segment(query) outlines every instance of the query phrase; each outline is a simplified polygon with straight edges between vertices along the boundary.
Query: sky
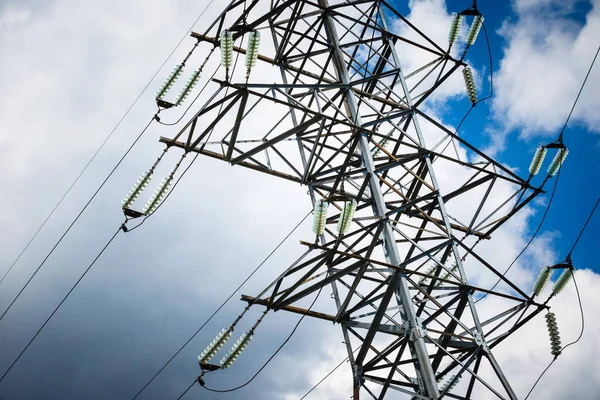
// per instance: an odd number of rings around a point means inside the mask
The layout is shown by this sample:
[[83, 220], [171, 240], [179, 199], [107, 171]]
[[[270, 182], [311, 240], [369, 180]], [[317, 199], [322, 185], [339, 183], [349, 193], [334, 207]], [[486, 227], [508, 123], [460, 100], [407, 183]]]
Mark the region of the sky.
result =
[[[306, 188], [200, 157], [158, 213], [135, 232], [119, 235], [0, 385], [0, 399], [69, 398], [131, 398], [311, 208]], [[0, 182], [5, 194], [1, 199], [0, 273], [4, 273], [206, 4], [192, 1], [14, 1], [0, 1], [0, 85], [5, 96], [0, 97]], [[478, 1], [491, 43], [494, 96], [474, 109], [458, 133], [524, 176], [536, 147], [556, 141], [600, 41], [600, 1], [517, 0], [510, 2]], [[123, 220], [120, 201], [138, 177], [162, 152], [158, 137], [174, 135], [173, 129], [152, 125], [0, 323], [0, 373], [6, 370]], [[600, 67], [595, 65], [563, 137], [569, 152], [547, 217], [539, 235], [509, 275], [529, 288], [542, 266], [563, 261], [598, 197], [600, 138]], [[0, 287], [0, 310], [4, 310], [155, 111], [154, 94], [171, 69], [195, 42], [187, 38], [166, 64]], [[599, 311], [600, 266], [592, 255], [600, 236], [600, 218], [596, 214], [572, 255], [587, 321], [582, 341], [564, 352], [544, 378], [530, 399], [591, 399], [600, 388], [597, 360], [600, 355], [600, 323], [593, 318]], [[249, 387], [229, 394], [211, 394], [196, 385], [185, 398], [228, 399], [250, 398], [298, 399], [345, 357], [340, 328], [327, 323], [305, 320], [287, 346]], [[142, 399], [176, 398], [199, 373], [196, 357], [217, 332], [231, 323], [244, 307], [236, 295], [143, 393]], [[522, 398], [551, 359], [547, 333], [541, 315], [496, 353], [518, 395]], [[266, 319], [247, 351], [231, 369], [210, 375], [213, 388], [230, 388], [248, 380], [289, 333], [298, 317], [279, 313]], [[547, 192], [517, 216], [485, 251], [502, 270], [530, 239], [551, 197]], [[394, 3], [397, 8], [437, 42], [446, 43], [451, 14], [471, 6], [469, 1], [424, 0]], [[254, 295], [301, 253], [298, 240], [311, 238], [310, 223], [307, 219], [241, 292]], [[455, 127], [469, 107], [459, 73], [427, 107], [446, 125]], [[552, 305], [565, 343], [577, 338], [581, 324], [575, 289], [571, 284]], [[346, 365], [330, 377], [309, 398], [334, 399], [350, 397], [350, 370]], [[488, 92], [490, 68], [487, 48], [481, 35], [466, 61], [475, 69], [480, 97]], [[202, 30], [226, 4], [217, 0], [193, 29]], [[178, 155], [168, 154], [165, 164], [174, 164]]]

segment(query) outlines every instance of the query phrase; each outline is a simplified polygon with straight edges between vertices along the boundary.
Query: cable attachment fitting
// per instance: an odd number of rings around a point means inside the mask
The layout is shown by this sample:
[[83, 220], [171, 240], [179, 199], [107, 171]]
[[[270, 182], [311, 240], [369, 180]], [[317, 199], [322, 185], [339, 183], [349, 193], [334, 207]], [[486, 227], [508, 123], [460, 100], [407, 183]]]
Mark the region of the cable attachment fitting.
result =
[[557, 357], [560, 355], [562, 350], [561, 345], [560, 336], [557, 323], [556, 321], [555, 314], [550, 312], [545, 316], [551, 344], [551, 354]]

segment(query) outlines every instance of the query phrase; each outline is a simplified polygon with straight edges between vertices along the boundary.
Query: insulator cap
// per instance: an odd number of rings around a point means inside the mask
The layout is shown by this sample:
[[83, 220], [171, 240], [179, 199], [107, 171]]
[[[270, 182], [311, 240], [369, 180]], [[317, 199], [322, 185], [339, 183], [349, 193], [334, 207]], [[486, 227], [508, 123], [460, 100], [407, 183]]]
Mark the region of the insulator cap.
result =
[[183, 103], [195, 86], [201, 75], [201, 74], [200, 70], [196, 70], [191, 76], [186, 84], [186, 85], [181, 91], [177, 99], [175, 104], [179, 106]]
[[357, 201], [353, 199], [350, 201], [346, 201], [343, 208], [338, 220], [337, 227], [337, 231], [342, 235], [346, 233], [349, 229], [355, 213], [357, 206]]
[[157, 92], [156, 99], [162, 99], [166, 93], [170, 90], [181, 74], [183, 70], [183, 65], [176, 65], [176, 66], [167, 79], [160, 88]]
[[198, 357], [199, 364], [205, 363], [209, 361], [223, 346], [229, 339], [231, 337], [232, 331], [228, 329], [223, 329]]
[[256, 31], [250, 32], [248, 37], [245, 64], [248, 70], [255, 66], [257, 60], [260, 41], [260, 32]]
[[318, 235], [322, 235], [325, 229], [327, 215], [327, 211], [329, 203], [322, 199], [319, 199], [315, 204], [313, 214], [313, 232]]
[[229, 368], [233, 363], [245, 349], [251, 340], [253, 335], [247, 333], [243, 333], [241, 337], [235, 342], [233, 346], [230, 350], [221, 361], [221, 368]]
[[128, 208], [136, 201], [139, 196], [143, 191], [151, 180], [152, 174], [150, 171], [145, 173], [141, 176], [133, 187], [129, 192], [122, 202], [123, 208]]
[[556, 295], [560, 293], [567, 285], [570, 281], [573, 275], [573, 272], [571, 268], [565, 268], [559, 277], [556, 281], [553, 288], [553, 294]]
[[475, 16], [469, 30], [468, 35], [467, 33], [466, 43], [470, 46], [474, 44], [484, 21], [484, 17], [480, 14]]
[[552, 273], [552, 270], [548, 267], [544, 267], [541, 271], [537, 279], [534, 284], [533, 291], [536, 296], [540, 294], [546, 285], [550, 278]]
[[462, 71], [466, 87], [469, 100], [474, 106], [477, 102], [478, 98], [477, 97], [477, 93], [475, 84], [472, 71], [469, 67], [465, 67]]
[[462, 21], [462, 15], [456, 13], [453, 17], [450, 27], [449, 33], [448, 36], [449, 44], [453, 44], [457, 41]]
[[557, 153], [549, 166], [547, 171], [549, 176], [551, 177], [555, 175], [557, 173], [564, 162], [569, 152], [570, 151], [566, 148], [559, 148]]
[[221, 65], [227, 69], [231, 68], [233, 57], [233, 36], [231, 32], [225, 29], [220, 36], [221, 60]]
[[547, 151], [546, 147], [540, 146], [536, 149], [536, 153], [535, 153], [529, 168], [529, 171], [532, 176], [536, 175], [539, 171], [542, 165], [546, 155]]

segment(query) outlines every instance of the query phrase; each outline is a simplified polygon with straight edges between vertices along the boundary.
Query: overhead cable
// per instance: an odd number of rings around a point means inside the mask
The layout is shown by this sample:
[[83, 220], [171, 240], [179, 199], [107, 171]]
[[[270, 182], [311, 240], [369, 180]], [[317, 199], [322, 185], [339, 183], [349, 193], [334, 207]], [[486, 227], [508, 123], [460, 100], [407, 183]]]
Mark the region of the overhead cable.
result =
[[135, 400], [153, 381], [179, 354], [198, 334], [214, 317], [231, 299], [260, 269], [271, 257], [287, 240], [308, 217], [312, 211], [311, 209], [299, 222], [277, 245], [267, 256], [241, 283], [225, 300], [194, 333], [189, 338], [172, 356], [152, 377], [137, 393], [131, 400]]
[[113, 235], [102, 249], [83, 273], [68, 292], [63, 298], [50, 315], [32, 338], [5, 372], [0, 379], [0, 383], [3, 380], [34, 341], [63, 304], [78, 285], [83, 279], [104, 252], [112, 242], [121, 230], [120, 226], [119, 228]]
[[153, 117], [122, 156], [100, 185], [70, 224], [36, 269], [0, 317], [0, 322], [10, 309], [39, 271], [78, 220], [98, 194], [117, 169], [149, 127], [154, 119]]
[[85, 165], [81, 171], [65, 192], [37, 230], [4, 274], [0, 281], [1, 284], [17, 263], [36, 237], [64, 200], [103, 148], [108, 141], [112, 136], [148, 88], [181, 44], [188, 36], [188, 34], [195, 25], [208, 9], [214, 0], [211, 0], [202, 12], [193, 23], [148, 81], [141, 91], [116, 124]]

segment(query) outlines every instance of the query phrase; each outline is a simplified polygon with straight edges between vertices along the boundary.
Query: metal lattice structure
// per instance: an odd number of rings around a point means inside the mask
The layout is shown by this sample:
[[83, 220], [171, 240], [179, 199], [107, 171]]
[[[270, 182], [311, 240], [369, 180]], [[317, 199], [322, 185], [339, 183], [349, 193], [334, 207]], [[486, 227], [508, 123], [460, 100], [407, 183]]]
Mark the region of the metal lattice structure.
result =
[[[250, 303], [331, 321], [340, 326], [354, 374], [354, 400], [362, 393], [381, 399], [391, 390], [416, 399], [471, 398], [473, 390], [486, 390], [489, 397], [516, 398], [492, 350], [544, 308], [478, 254], [476, 244], [490, 236], [541, 191], [475, 148], [424, 111], [429, 100], [452, 75], [466, 66], [464, 59], [451, 56], [451, 46], [436, 44], [385, 1], [346, 0], [330, 5], [327, 0], [233, 1], [205, 32], [192, 34], [202, 49], [217, 48], [230, 39], [233, 57], [244, 57], [248, 51], [243, 39], [256, 31], [262, 35], [256, 66], [249, 68], [224, 60], [228, 67], [208, 81], [209, 94], [176, 136], [160, 139], [170, 148], [180, 148], [186, 153], [196, 153], [307, 186], [313, 206], [329, 207], [323, 232], [315, 242], [305, 242], [308, 251], [288, 269], [259, 297], [243, 297]], [[491, 315], [478, 315], [477, 301], [481, 296], [500, 297], [513, 305]], [[329, 308], [316, 310], [299, 307], [307, 297], [312, 298], [324, 288], [331, 288], [334, 297]], [[496, 291], [469, 285], [469, 271], [484, 271], [502, 282]], [[341, 233], [334, 229], [346, 207], [351, 207], [353, 199], [357, 209]], [[177, 104], [159, 100], [159, 105], [168, 109]], [[480, 376], [485, 365], [494, 379]], [[220, 39], [227, 29], [229, 39]]]

